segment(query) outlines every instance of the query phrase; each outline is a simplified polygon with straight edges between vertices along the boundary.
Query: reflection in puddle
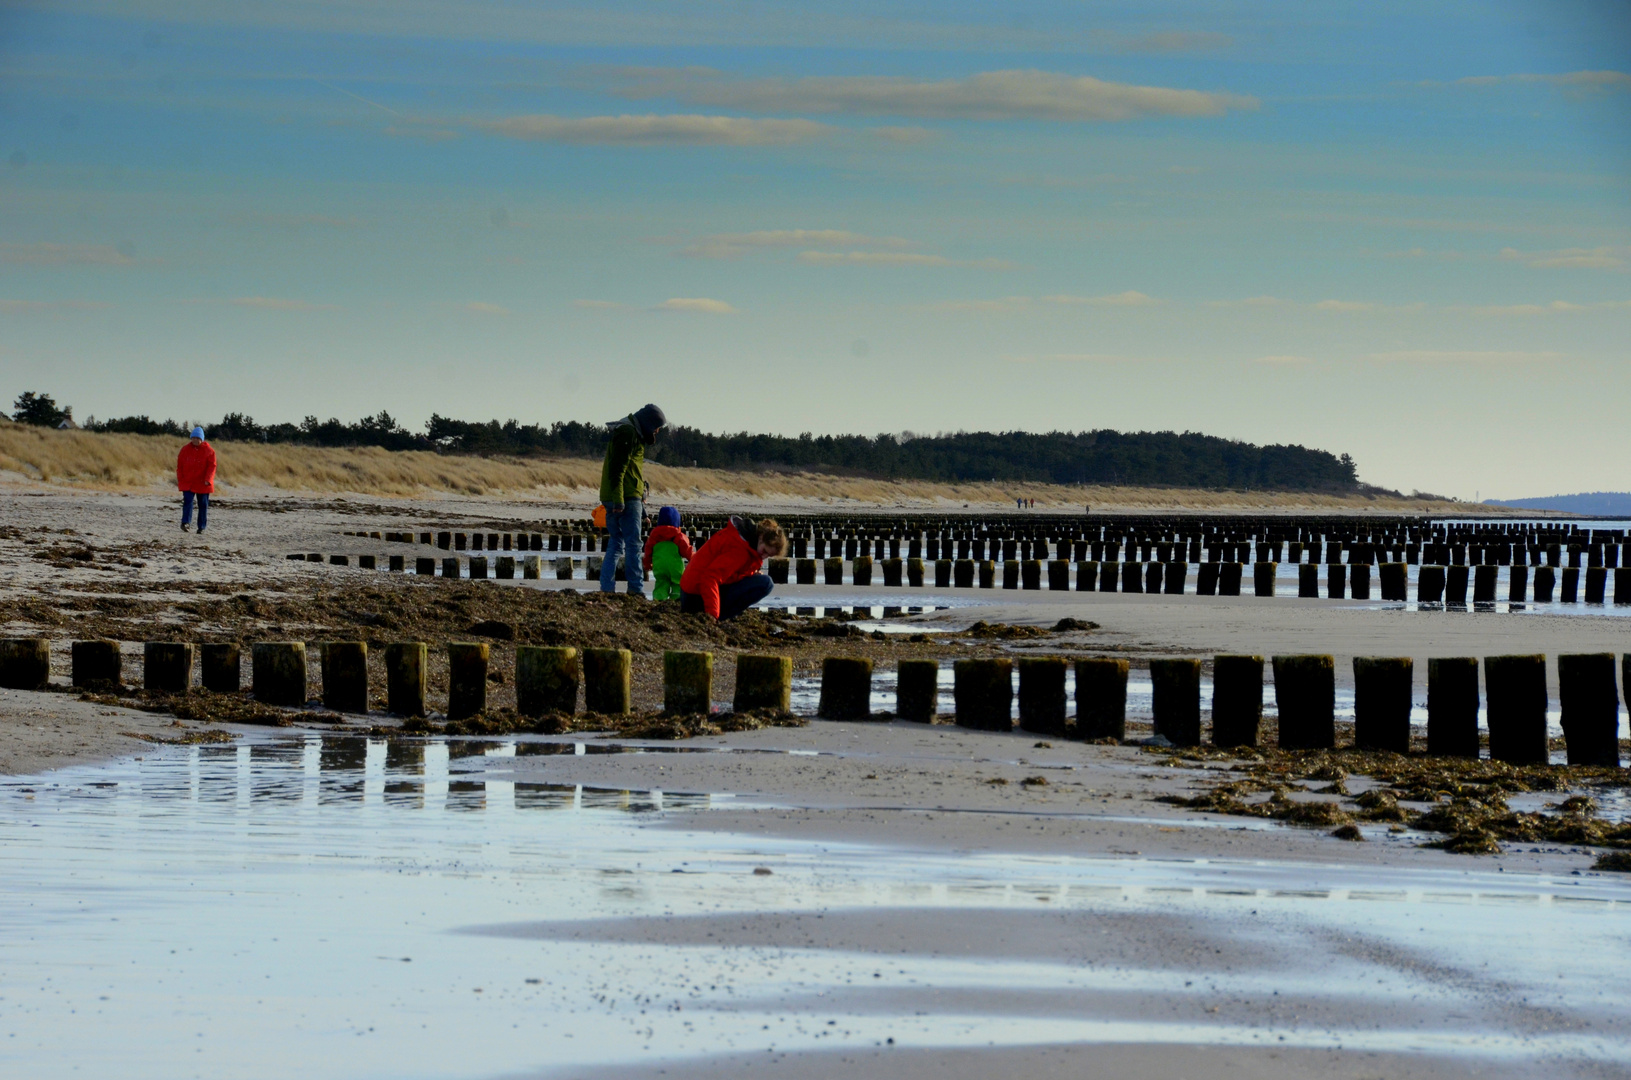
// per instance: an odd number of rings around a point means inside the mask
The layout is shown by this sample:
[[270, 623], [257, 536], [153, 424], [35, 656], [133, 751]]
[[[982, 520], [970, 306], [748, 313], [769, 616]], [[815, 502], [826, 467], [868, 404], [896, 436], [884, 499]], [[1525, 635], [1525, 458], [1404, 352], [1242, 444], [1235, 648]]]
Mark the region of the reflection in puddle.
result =
[[[590, 1063], [643, 1062], [736, 1050], [1010, 1045], [1096, 1041], [1368, 1048], [1536, 1061], [1555, 1055], [1621, 1064], [1631, 1056], [1619, 1018], [1631, 1005], [1621, 943], [1631, 892], [1621, 879], [1493, 873], [1472, 861], [1443, 870], [941, 852], [649, 828], [678, 810], [708, 812], [722, 797], [519, 782], [503, 762], [526, 742], [463, 740], [405, 743], [312, 737], [154, 751], [143, 760], [0, 785], [0, 1058], [18, 1075], [337, 1077], [510, 1075]], [[843, 944], [844, 921], [894, 911], [906, 925], [966, 926], [1074, 912], [1057, 939], [1068, 944], [1140, 919], [1130, 941], [1201, 926], [1246, 959], [1221, 965], [1196, 960], [1083, 962], [1071, 947], [1005, 955]], [[831, 946], [734, 938], [751, 912], [821, 922]], [[1214, 1017], [1208, 1006], [1277, 996], [1297, 1009]], [[641, 938], [636, 927], [707, 919], [691, 938]], [[1524, 1027], [1516, 1001], [1563, 1021]], [[579, 941], [573, 927], [591, 918], [613, 929]], [[1521, 937], [1523, 949], [1489, 948]]]

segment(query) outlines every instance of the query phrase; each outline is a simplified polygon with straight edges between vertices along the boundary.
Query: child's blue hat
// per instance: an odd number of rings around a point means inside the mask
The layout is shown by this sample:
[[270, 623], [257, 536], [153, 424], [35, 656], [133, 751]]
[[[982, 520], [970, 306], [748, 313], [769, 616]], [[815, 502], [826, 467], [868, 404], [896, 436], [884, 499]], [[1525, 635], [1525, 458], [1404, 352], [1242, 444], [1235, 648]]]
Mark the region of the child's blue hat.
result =
[[657, 525], [679, 527], [681, 520], [680, 514], [676, 507], [664, 506], [659, 511], [657, 517]]
[[190, 437], [192, 438], [205, 439], [205, 430], [200, 426], [195, 426], [190, 433]]

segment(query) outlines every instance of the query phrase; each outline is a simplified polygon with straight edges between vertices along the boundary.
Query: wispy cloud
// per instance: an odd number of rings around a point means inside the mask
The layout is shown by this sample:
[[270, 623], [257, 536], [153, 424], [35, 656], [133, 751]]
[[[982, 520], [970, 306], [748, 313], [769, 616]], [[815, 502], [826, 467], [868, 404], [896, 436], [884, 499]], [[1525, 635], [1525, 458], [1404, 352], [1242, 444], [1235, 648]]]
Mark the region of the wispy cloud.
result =
[[946, 268], [969, 268], [989, 270], [1007, 270], [1015, 267], [1012, 262], [1001, 259], [954, 259], [939, 255], [904, 252], [876, 251], [846, 251], [840, 252], [809, 250], [798, 253], [797, 261], [817, 265], [851, 265]]
[[670, 298], [656, 305], [654, 310], [698, 313], [714, 315], [730, 315], [739, 313], [739, 309], [724, 301], [707, 298]]
[[1577, 91], [1603, 92], [1612, 90], [1631, 91], [1631, 74], [1613, 70], [1581, 70], [1564, 73], [1520, 73], [1501, 75], [1470, 76], [1444, 83], [1433, 80], [1425, 80], [1416, 84], [1424, 87], [1453, 86], [1475, 88], [1496, 86], [1506, 84], [1542, 84]]
[[630, 99], [671, 98], [694, 104], [756, 112], [875, 115], [972, 120], [1036, 119], [1071, 122], [1121, 121], [1150, 117], [1214, 117], [1260, 106], [1256, 98], [1238, 94], [1110, 82], [1092, 77], [1035, 70], [1001, 70], [948, 79], [929, 80], [895, 76], [816, 76], [797, 78], [739, 78], [709, 69], [646, 68], [621, 71], [624, 83], [613, 91]]
[[1348, 301], [1333, 299], [1326, 299], [1315, 303], [1313, 307], [1320, 311], [1353, 313], [1370, 312], [1378, 309], [1378, 305], [1370, 302]]
[[1096, 32], [1095, 38], [1114, 51], [1129, 53], [1173, 53], [1211, 51], [1231, 47], [1234, 39], [1229, 35], [1215, 32], [1183, 30], [1168, 30], [1135, 35], [1124, 36], [1105, 31]]
[[1510, 316], [1567, 315], [1597, 311], [1622, 310], [1631, 309], [1631, 301], [1613, 301], [1583, 304], [1560, 300], [1554, 300], [1548, 303], [1526, 303], [1503, 305], [1487, 305], [1448, 309], [1466, 311], [1479, 315]]
[[824, 247], [902, 249], [914, 246], [911, 241], [898, 237], [875, 237], [845, 230], [827, 229], [789, 229], [703, 235], [678, 249], [676, 254], [687, 257], [721, 259], [737, 258], [755, 251], [795, 247], [816, 248]]
[[473, 301], [464, 305], [464, 310], [468, 313], [485, 316], [503, 316], [511, 314], [510, 310], [500, 305], [488, 302]]
[[472, 121], [472, 126], [496, 135], [520, 140], [585, 145], [653, 146], [660, 145], [695, 146], [763, 146], [795, 144], [823, 137], [833, 130], [829, 125], [801, 119], [761, 119], [726, 116], [690, 115], [630, 115], [583, 117], [576, 118], [541, 114]]
[[1498, 351], [1418, 351], [1406, 350], [1370, 354], [1369, 360], [1384, 363], [1428, 364], [1512, 364], [1549, 363], [1564, 359], [1564, 354], [1558, 352]]
[[949, 300], [919, 306], [916, 310], [934, 313], [954, 314], [959, 313], [1002, 314], [1012, 314], [1031, 309], [1035, 302], [1028, 296], [1012, 296], [1004, 298]]
[[31, 243], [0, 243], [0, 262], [14, 265], [57, 266], [82, 265], [88, 266], [125, 267], [135, 265], [136, 260], [128, 253], [113, 245], [101, 244], [69, 244], [46, 242]]
[[1624, 272], [1628, 267], [1627, 257], [1631, 249], [1614, 247], [1572, 248], [1549, 251], [1538, 251], [1526, 252], [1508, 247], [1501, 250], [1500, 259], [1520, 262], [1529, 267], [1540, 269], [1598, 269]]
[[1299, 355], [1266, 355], [1255, 358], [1252, 363], [1275, 366], [1297, 366], [1309, 364], [1313, 362], [1311, 358]]
[[1042, 297], [1043, 301], [1056, 304], [1122, 307], [1138, 307], [1158, 305], [1161, 301], [1144, 293], [1132, 290], [1128, 290], [1120, 293], [1100, 296], [1079, 296], [1060, 294], [1049, 295]]

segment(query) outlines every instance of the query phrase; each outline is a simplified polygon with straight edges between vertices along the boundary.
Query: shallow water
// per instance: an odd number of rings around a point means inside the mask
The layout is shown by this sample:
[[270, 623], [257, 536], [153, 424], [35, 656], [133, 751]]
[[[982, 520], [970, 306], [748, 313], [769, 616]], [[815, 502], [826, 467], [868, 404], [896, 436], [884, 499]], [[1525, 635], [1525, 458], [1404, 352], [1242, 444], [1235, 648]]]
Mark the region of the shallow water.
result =
[[[1623, 957], [1631, 890], [1622, 880], [1491, 873], [1471, 861], [1464, 870], [1407, 871], [1265, 863], [942, 854], [649, 827], [735, 803], [724, 794], [600, 791], [503, 779], [513, 742], [396, 743], [312, 736], [160, 751], [140, 760], [0, 786], [0, 1063], [15, 1076], [466, 1077], [585, 1063], [683, 1057], [733, 1049], [975, 1045], [1100, 1040], [1373, 1048], [1507, 1058], [1631, 1061], [1621, 1019], [1631, 1003]], [[1322, 962], [1190, 971], [1183, 964], [1085, 964], [1031, 956], [951, 956], [761, 945], [559, 940], [572, 920], [682, 918], [770, 912], [848, 914], [899, 911], [934, 920], [1043, 910], [1212, 922], [1251, 941], [1306, 950], [1319, 940], [1379, 942], [1376, 954], [1337, 950]], [[1278, 995], [1312, 1004], [1313, 1013], [1209, 1020], [1202, 1003]], [[1556, 1028], [1512, 1027], [1495, 1003], [1520, 1000], [1565, 1018]], [[1432, 976], [1428, 961], [1465, 973], [1447, 981]], [[1164, 1007], [1126, 1011], [1144, 994]], [[1390, 948], [1420, 960], [1394, 964]]]

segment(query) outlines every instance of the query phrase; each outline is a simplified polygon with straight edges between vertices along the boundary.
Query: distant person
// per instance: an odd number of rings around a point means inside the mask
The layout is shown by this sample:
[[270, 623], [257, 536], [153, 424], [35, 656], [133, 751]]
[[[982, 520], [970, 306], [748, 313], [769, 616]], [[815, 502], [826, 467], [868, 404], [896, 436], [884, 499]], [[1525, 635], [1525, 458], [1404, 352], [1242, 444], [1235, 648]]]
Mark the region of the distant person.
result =
[[654, 444], [666, 421], [663, 411], [654, 404], [648, 404], [640, 410], [610, 424], [610, 437], [604, 461], [600, 489], [601, 504], [605, 507], [608, 536], [600, 583], [602, 592], [615, 592], [617, 556], [623, 553], [629, 594], [643, 595], [644, 577], [641, 554], [642, 503], [646, 490], [643, 474], [645, 448]]
[[215, 452], [205, 439], [204, 428], [196, 425], [191, 432], [188, 444], [183, 446], [178, 454], [176, 470], [177, 485], [182, 494], [181, 531], [190, 531], [195, 500], [197, 504], [197, 533], [202, 535], [206, 528], [210, 495], [213, 493], [217, 462]]
[[764, 558], [781, 556], [787, 548], [787, 538], [781, 526], [771, 518], [756, 523], [744, 517], [731, 516], [728, 523], [697, 550], [682, 575], [680, 600], [682, 613], [705, 613], [716, 619], [729, 620], [772, 593], [773, 584], [769, 576], [759, 572]]
[[652, 597], [659, 601], [679, 598], [681, 578], [684, 572], [686, 562], [694, 557], [695, 553], [689, 540], [680, 528], [681, 518], [676, 507], [665, 506], [658, 512], [656, 525], [649, 533], [644, 550], [644, 567], [653, 573], [654, 580]]

